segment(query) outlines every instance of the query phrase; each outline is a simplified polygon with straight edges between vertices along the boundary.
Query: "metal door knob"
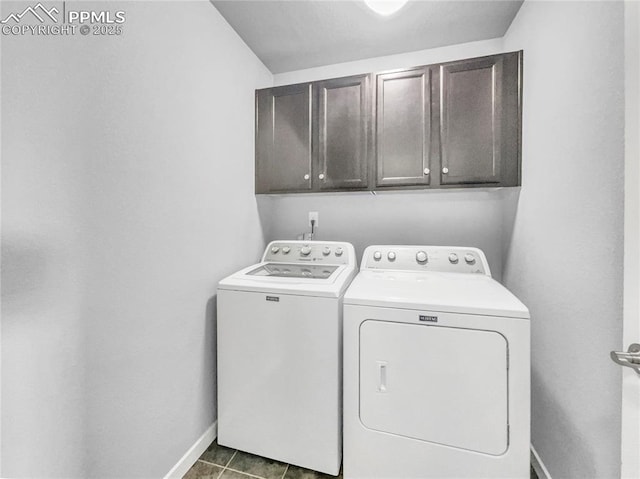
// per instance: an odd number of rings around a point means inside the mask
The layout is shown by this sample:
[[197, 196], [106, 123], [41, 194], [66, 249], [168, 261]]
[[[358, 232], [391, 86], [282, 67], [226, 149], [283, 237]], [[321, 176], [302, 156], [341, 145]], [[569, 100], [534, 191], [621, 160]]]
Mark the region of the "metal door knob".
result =
[[325, 175], [323, 174], [319, 174], [318, 178], [321, 180], [324, 180], [325, 179]]
[[632, 368], [636, 371], [636, 373], [640, 374], [640, 344], [634, 343], [628, 347], [627, 352], [623, 352], [611, 351], [610, 356], [613, 361], [620, 365]]
[[310, 175], [309, 174], [305, 174], [304, 176], [304, 180], [308, 180], [310, 179]]
[[446, 167], [444, 167], [443, 169], [442, 167], [442, 172], [443, 174], [447, 174], [449, 171], [450, 170]]
[[426, 168], [423, 170], [424, 174], [425, 175], [429, 175], [430, 171], [430, 169], [428, 168]]

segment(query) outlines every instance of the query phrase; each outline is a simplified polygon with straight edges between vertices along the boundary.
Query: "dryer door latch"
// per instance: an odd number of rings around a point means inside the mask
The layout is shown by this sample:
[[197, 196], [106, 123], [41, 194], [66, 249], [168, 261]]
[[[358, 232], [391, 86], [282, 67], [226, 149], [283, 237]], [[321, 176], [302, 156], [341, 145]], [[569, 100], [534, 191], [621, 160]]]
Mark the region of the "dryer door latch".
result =
[[379, 378], [377, 391], [381, 393], [387, 393], [387, 361], [377, 361], [378, 370], [379, 374]]

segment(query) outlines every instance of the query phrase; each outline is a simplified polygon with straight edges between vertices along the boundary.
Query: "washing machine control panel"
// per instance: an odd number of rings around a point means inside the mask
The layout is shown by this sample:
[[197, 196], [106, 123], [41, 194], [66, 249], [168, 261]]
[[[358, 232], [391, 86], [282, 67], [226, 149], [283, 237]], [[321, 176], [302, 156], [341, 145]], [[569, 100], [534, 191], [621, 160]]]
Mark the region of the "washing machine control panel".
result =
[[356, 263], [355, 253], [351, 243], [314, 241], [274, 241], [269, 244], [266, 249], [262, 259], [263, 262], [300, 263], [331, 264], [335, 265], [352, 264]]
[[369, 246], [363, 254], [361, 270], [367, 269], [374, 270], [423, 271], [453, 272], [458, 273], [480, 274], [491, 276], [489, 266], [483, 252], [477, 248], [429, 246], [380, 245], [378, 246]]

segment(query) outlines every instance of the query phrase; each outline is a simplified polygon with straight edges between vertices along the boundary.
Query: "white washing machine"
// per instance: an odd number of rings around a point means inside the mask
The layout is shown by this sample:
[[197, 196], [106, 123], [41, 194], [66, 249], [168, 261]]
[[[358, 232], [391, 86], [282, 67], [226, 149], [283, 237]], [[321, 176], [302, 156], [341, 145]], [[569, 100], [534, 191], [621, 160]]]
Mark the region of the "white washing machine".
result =
[[528, 478], [530, 473], [530, 326], [528, 310], [514, 295], [492, 278], [484, 253], [476, 248], [417, 246], [372, 246], [365, 249], [360, 272], [347, 291], [344, 301], [344, 477], [348, 479], [395, 478]]
[[260, 263], [244, 269], [220, 282], [218, 288], [217, 309], [218, 415], [218, 442], [222, 445], [333, 475], [338, 475], [342, 456], [342, 301], [344, 293], [357, 271], [355, 251], [351, 244], [338, 242], [275, 241], [269, 244]]

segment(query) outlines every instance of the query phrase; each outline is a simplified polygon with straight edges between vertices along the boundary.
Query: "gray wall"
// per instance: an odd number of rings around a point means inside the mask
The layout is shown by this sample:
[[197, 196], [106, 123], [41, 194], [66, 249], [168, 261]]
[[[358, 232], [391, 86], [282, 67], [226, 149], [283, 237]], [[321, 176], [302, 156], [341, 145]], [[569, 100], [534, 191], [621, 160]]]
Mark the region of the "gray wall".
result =
[[271, 239], [294, 238], [302, 232], [308, 232], [308, 211], [319, 212], [319, 225], [315, 239], [348, 241], [354, 244], [359, 260], [365, 247], [372, 244], [416, 244], [473, 246], [481, 248], [485, 252], [493, 275], [500, 280], [502, 271], [502, 205], [504, 192], [498, 190], [468, 191], [427, 191], [387, 192], [375, 194], [365, 193], [280, 196], [258, 198], [262, 209], [266, 204], [270, 209], [267, 237]]
[[[122, 9], [128, 13], [123, 37], [27, 37], [2, 39], [2, 447], [2, 477], [162, 477], [215, 420], [215, 289], [218, 279], [258, 258], [265, 243], [253, 191], [253, 89], [270, 85], [273, 77], [207, 1], [199, 2], [135, 2], [83, 4], [83, 9]], [[25, 5], [2, 2], [2, 16]]]
[[505, 38], [505, 49], [524, 49], [524, 94], [523, 181], [517, 211], [505, 211], [507, 222], [513, 224], [511, 237], [506, 237], [504, 281], [529, 307], [532, 315], [532, 443], [554, 478], [615, 478], [620, 474], [620, 443], [621, 371], [609, 360], [608, 353], [621, 345], [623, 250], [623, 143], [624, 125], [623, 2], [537, 2], [525, 1]]

